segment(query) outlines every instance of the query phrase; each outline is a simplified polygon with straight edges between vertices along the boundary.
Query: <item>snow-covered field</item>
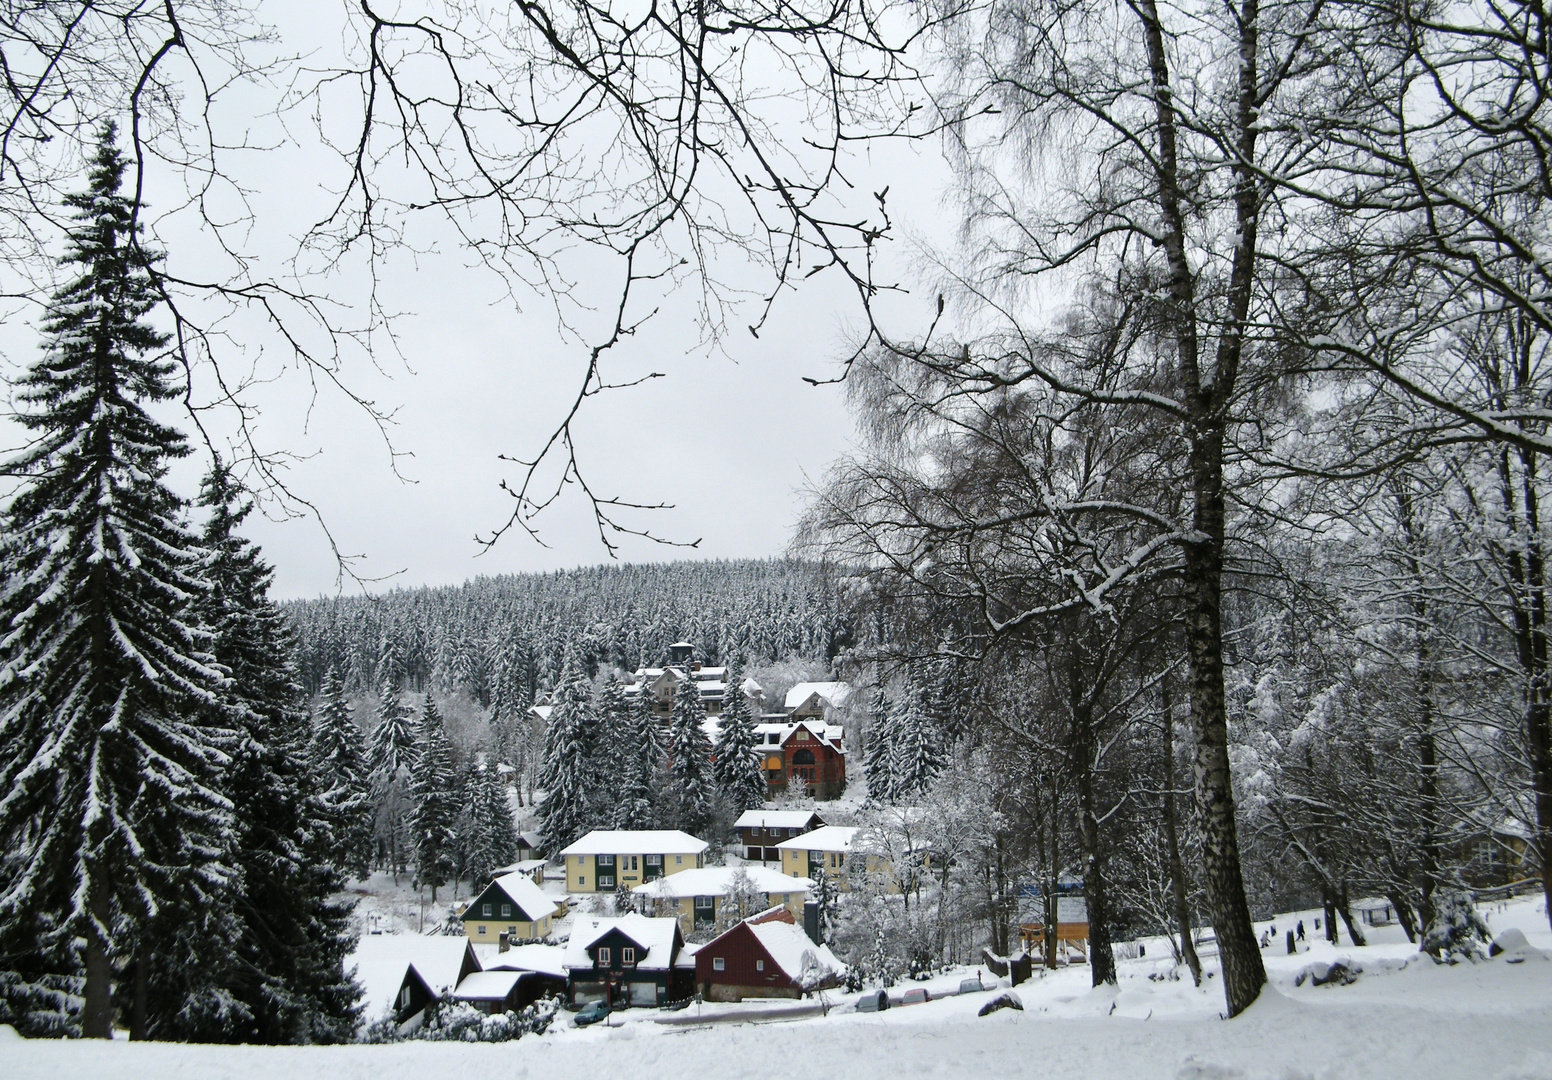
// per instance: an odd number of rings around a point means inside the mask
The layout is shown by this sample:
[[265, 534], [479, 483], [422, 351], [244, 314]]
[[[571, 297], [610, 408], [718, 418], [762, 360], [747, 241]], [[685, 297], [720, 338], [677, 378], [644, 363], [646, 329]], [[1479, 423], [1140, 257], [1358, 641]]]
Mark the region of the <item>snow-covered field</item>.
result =
[[[1272, 983], [1255, 1007], [1233, 1022], [1218, 1019], [1223, 1000], [1215, 978], [1200, 990], [1167, 976], [1170, 966], [1155, 944], [1147, 958], [1122, 962], [1119, 988], [1091, 991], [1086, 967], [1067, 968], [1017, 988], [1026, 1011], [975, 1015], [991, 994], [972, 994], [874, 1014], [857, 1014], [846, 1004], [823, 1017], [730, 1024], [741, 1006], [705, 1006], [698, 1024], [692, 1012], [626, 1011], [612, 1028], [574, 1029], [567, 1017], [548, 1035], [493, 1046], [430, 1043], [322, 1048], [219, 1048], [150, 1044], [20, 1041], [0, 1043], [0, 1076], [8, 1080], [109, 1080], [114, 1077], [325, 1078], [332, 1080], [423, 1080], [434, 1078], [704, 1077], [708, 1078], [843, 1077], [852, 1080], [987, 1076], [1195, 1080], [1324, 1080], [1330, 1078], [1421, 1080], [1552, 1080], [1552, 959], [1437, 966], [1404, 942], [1382, 941], [1364, 948], [1314, 943], [1297, 957], [1265, 953]], [[1552, 949], [1540, 900], [1525, 900], [1489, 912], [1494, 931], [1519, 926], [1536, 947]], [[1310, 964], [1341, 958], [1359, 965], [1364, 972], [1353, 985], [1317, 987], [1295, 980]], [[925, 983], [931, 989], [954, 987], [970, 968]]]

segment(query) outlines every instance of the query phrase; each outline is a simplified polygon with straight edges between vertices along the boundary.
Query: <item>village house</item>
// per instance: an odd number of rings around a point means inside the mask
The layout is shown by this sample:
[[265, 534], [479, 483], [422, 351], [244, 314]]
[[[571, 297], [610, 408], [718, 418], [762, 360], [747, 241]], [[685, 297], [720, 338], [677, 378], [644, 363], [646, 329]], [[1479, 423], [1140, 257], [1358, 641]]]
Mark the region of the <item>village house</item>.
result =
[[503, 968], [472, 973], [461, 980], [456, 988], [449, 996], [450, 1000], [467, 1003], [486, 1014], [499, 1014], [524, 1008], [546, 996], [565, 993], [566, 982], [541, 973], [516, 969]]
[[657, 916], [676, 915], [685, 934], [714, 926], [730, 900], [740, 871], [745, 874], [751, 897], [746, 897], [759, 909], [782, 905], [799, 916], [813, 883], [805, 878], [795, 878], [766, 867], [709, 867], [691, 870], [636, 887], [633, 892], [647, 905], [650, 913]]
[[852, 688], [848, 683], [836, 681], [832, 682], [808, 682], [796, 684], [787, 693], [784, 700], [784, 708], [789, 720], [816, 720], [828, 723], [836, 719], [834, 712], [844, 707], [852, 692]]
[[686, 953], [679, 921], [673, 918], [650, 918], [635, 913], [617, 918], [579, 918], [567, 946], [564, 962], [568, 977], [568, 1000], [574, 1008], [595, 1001], [604, 1001], [613, 1006], [653, 1007], [689, 997], [694, 991], [695, 970], [692, 953]]
[[527, 872], [511, 872], [496, 878], [464, 908], [461, 916], [469, 942], [496, 943], [504, 936], [508, 942], [539, 939], [549, 936], [558, 905], [543, 892]]
[[468, 939], [442, 936], [395, 935], [395, 945], [400, 948], [396, 955], [408, 955], [408, 962], [392, 1003], [393, 1020], [401, 1032], [413, 1031], [423, 1024], [425, 1009], [452, 992], [469, 975], [481, 970], [481, 965]]
[[756, 749], [760, 756], [769, 794], [773, 796], [791, 790], [821, 800], [837, 799], [846, 789], [846, 754], [843, 743], [844, 728], [819, 719], [809, 718], [798, 720], [763, 721], [755, 726]]
[[704, 665], [694, 659], [694, 646], [687, 642], [679, 642], [669, 646], [666, 667], [639, 667], [623, 689], [626, 700], [634, 704], [643, 692], [650, 694], [655, 714], [665, 718], [670, 717], [679, 685], [688, 679], [695, 683], [708, 717], [721, 714], [726, 698], [726, 667]]
[[704, 1000], [730, 1003], [748, 998], [801, 997], [810, 992], [839, 985], [847, 969], [824, 944], [816, 944], [797, 925], [790, 909], [779, 906], [740, 922], [701, 947], [695, 955], [695, 979]]
[[746, 811], [734, 822], [746, 860], [780, 861], [781, 856], [775, 845], [825, 825], [817, 813], [805, 810], [788, 811], [759, 809]]
[[569, 893], [613, 891], [619, 888], [632, 888], [658, 878], [703, 866], [707, 843], [679, 830], [594, 830], [558, 853], [565, 871], [565, 887]]
[[530, 831], [519, 832], [515, 858], [520, 862], [544, 859], [544, 845], [542, 836], [538, 832]]
[[855, 827], [826, 825], [775, 845], [781, 856], [783, 875], [815, 879], [820, 874], [824, 874], [838, 891], [849, 891], [851, 887], [850, 877], [858, 873], [879, 876], [887, 892], [899, 892], [900, 888], [893, 869], [883, 856], [862, 849], [858, 842], [862, 829]]
[[521, 873], [533, 880], [535, 884], [542, 884], [544, 880], [544, 871], [547, 864], [543, 858], [526, 858], [505, 867], [496, 869], [492, 876], [497, 877], [512, 873]]

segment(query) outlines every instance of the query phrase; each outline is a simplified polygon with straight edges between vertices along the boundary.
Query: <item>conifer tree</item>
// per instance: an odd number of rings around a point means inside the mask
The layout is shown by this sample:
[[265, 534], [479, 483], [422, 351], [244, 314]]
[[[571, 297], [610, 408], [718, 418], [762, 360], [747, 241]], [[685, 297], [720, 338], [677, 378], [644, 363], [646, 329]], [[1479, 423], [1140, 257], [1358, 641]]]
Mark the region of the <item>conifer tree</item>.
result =
[[894, 713], [893, 704], [880, 686], [874, 695], [871, 713], [871, 722], [868, 729], [864, 768], [870, 799], [877, 802], [892, 802], [894, 795], [894, 780], [892, 771], [894, 738], [893, 721]]
[[22, 378], [15, 394], [33, 441], [7, 468], [22, 483], [6, 512], [0, 555], [0, 788], [0, 922], [44, 929], [50, 936], [36, 944], [45, 954], [73, 938], [84, 942], [83, 1034], [109, 1038], [112, 1024], [111, 985], [115, 962], [133, 966], [142, 989], [149, 922], [155, 909], [206, 909], [231, 880], [232, 825], [219, 784], [233, 734], [210, 721], [222, 680], [208, 658], [208, 638], [193, 627], [192, 603], [206, 592], [198, 543], [182, 520], [186, 504], [163, 483], [169, 462], [189, 453], [181, 433], [151, 418], [145, 407], [176, 397], [175, 364], [160, 352], [168, 339], [143, 319], [159, 302], [147, 270], [155, 256], [139, 247], [132, 202], [120, 193], [124, 166], [111, 123], [103, 127], [85, 191], [67, 198], [74, 220], [63, 262], [76, 276], [52, 297], [45, 319], [44, 353]]
[[314, 793], [307, 755], [308, 719], [291, 655], [292, 637], [279, 609], [268, 597], [272, 573], [255, 547], [235, 532], [250, 511], [228, 469], [218, 460], [203, 483], [200, 503], [210, 511], [204, 537], [211, 589], [201, 606], [204, 624], [214, 633], [214, 658], [228, 677], [218, 709], [240, 734], [226, 773], [225, 788], [237, 824], [233, 861], [241, 870], [220, 906], [204, 912], [169, 911], [164, 922], [171, 933], [158, 940], [151, 969], [147, 1034], [159, 1038], [268, 1043], [340, 1042], [349, 1038], [357, 1022], [359, 989], [343, 968], [353, 944], [349, 906], [330, 901], [343, 883], [333, 864], [327, 810]]
[[496, 869], [510, 864], [517, 854], [517, 834], [506, 787], [493, 761], [487, 759], [473, 764], [467, 789], [466, 838], [466, 867], [475, 888], [490, 879]]
[[891, 740], [889, 748], [892, 799], [906, 799], [916, 796], [926, 789], [944, 764], [941, 752], [941, 732], [927, 711], [921, 673], [913, 667], [907, 678], [906, 685], [892, 712], [889, 724]]
[[619, 679], [611, 673], [598, 688], [594, 698], [593, 710], [596, 718], [597, 733], [592, 749], [590, 770], [593, 781], [596, 820], [607, 821], [613, 817], [622, 797], [634, 735], [634, 722]]
[[568, 845], [593, 826], [595, 809], [591, 797], [592, 786], [588, 771], [588, 741], [586, 732], [589, 684], [568, 658], [553, 698], [546, 738], [546, 762], [541, 783], [546, 792], [538, 810], [548, 850], [556, 851]]
[[711, 773], [710, 742], [704, 729], [706, 715], [697, 684], [687, 675], [677, 688], [669, 738], [669, 772], [676, 827], [698, 837], [707, 832], [713, 818], [715, 786]]
[[411, 772], [411, 827], [417, 862], [417, 883], [431, 887], [431, 900], [435, 904], [437, 888], [448, 880], [451, 873], [457, 838], [454, 828], [458, 812], [453, 761], [443, 721], [428, 690], [425, 698], [420, 726], [421, 742]]
[[416, 737], [410, 722], [410, 715], [394, 685], [390, 682], [383, 684], [371, 746], [372, 783], [375, 808], [375, 827], [379, 859], [385, 862], [396, 878], [404, 870], [410, 851], [408, 820], [410, 809], [409, 776], [417, 756]]
[[715, 749], [714, 773], [717, 785], [735, 810], [742, 811], [759, 807], [764, 804], [767, 787], [761, 767], [761, 757], [756, 747], [754, 726], [748, 700], [742, 689], [743, 677], [741, 664], [735, 659], [728, 669], [724, 702]]
[[308, 757], [317, 796], [323, 806], [329, 830], [331, 863], [358, 879], [365, 879], [370, 869], [372, 842], [372, 785], [362, 736], [353, 719], [338, 669], [331, 666], [320, 691], [322, 699], [314, 719]]

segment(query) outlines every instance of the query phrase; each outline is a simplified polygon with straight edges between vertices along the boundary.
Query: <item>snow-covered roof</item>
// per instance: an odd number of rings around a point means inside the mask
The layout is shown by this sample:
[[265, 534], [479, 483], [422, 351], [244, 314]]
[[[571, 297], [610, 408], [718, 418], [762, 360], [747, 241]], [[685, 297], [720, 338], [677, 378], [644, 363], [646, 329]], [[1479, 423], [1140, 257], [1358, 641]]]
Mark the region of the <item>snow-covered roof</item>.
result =
[[787, 692], [784, 703], [785, 708], [789, 712], [804, 704], [812, 695], [817, 694], [830, 706], [838, 707], [844, 704], [852, 692], [852, 688], [848, 683], [840, 681], [830, 682], [806, 682], [795, 685]]
[[546, 866], [546, 859], [534, 859], [522, 860], [505, 867], [496, 869], [493, 876], [498, 878], [505, 875], [515, 873], [522, 873], [531, 874], [534, 870]]
[[701, 854], [710, 845], [680, 830], [593, 830], [561, 851], [560, 856], [580, 855], [657, 854]]
[[813, 882], [807, 878], [789, 876], [771, 868], [753, 865], [741, 867], [710, 867], [687, 870], [660, 878], [636, 887], [631, 891], [648, 897], [681, 898], [700, 896], [723, 896], [729, 893], [734, 875], [741, 869], [747, 874], [755, 890], [764, 893], [780, 893], [807, 892], [812, 888]]
[[496, 878], [493, 882], [513, 900], [531, 920], [536, 922], [551, 915], [557, 910], [558, 906], [532, 879], [526, 872], [512, 872]]
[[542, 834], [536, 831], [525, 831], [518, 834], [520, 841], [525, 845], [531, 848], [539, 848], [543, 846], [543, 838]]
[[757, 737], [757, 744], [772, 745], [766, 737], [772, 734], [779, 736], [775, 745], [784, 745], [800, 729], [806, 730], [821, 740], [844, 752], [842, 745], [844, 734], [843, 726], [814, 719], [795, 720], [763, 721], [755, 725], [754, 730]]
[[535, 705], [530, 708], [530, 713], [543, 720], [548, 721], [553, 711], [553, 706], [549, 705]]
[[465, 977], [458, 985], [452, 996], [455, 1000], [476, 1001], [503, 1001], [512, 991], [515, 986], [527, 972], [512, 970], [476, 971]]
[[474, 950], [483, 970], [490, 971], [506, 970], [529, 971], [564, 978], [566, 974], [564, 963], [565, 950], [563, 946], [532, 943], [513, 946], [503, 953], [496, 944], [474, 944]]
[[740, 687], [747, 696], [754, 697], [763, 694], [763, 686], [751, 676], [745, 678]]
[[633, 913], [622, 917], [578, 919], [566, 948], [563, 963], [567, 969], [584, 969], [594, 967], [587, 949], [616, 928], [646, 952], [636, 957], [636, 969], [667, 970], [673, 962], [673, 946], [678, 929], [678, 919], [671, 917], [649, 917]]
[[698, 944], [687, 943], [682, 946], [674, 965], [676, 969], [687, 969], [693, 971], [696, 965], [695, 956], [702, 946]]
[[361, 937], [346, 963], [347, 970], [354, 965], [357, 978], [364, 990], [365, 1017], [375, 1019], [391, 1007], [405, 976], [407, 966], [413, 966], [424, 982], [435, 991], [455, 986], [469, 945], [464, 936], [404, 934], [366, 934]]
[[826, 825], [797, 837], [783, 841], [775, 846], [779, 849], [806, 850], [815, 850], [831, 852], [850, 852], [857, 835], [861, 830], [857, 827]]
[[816, 816], [815, 811], [801, 810], [747, 810], [741, 814], [734, 824], [734, 828], [805, 828]]
[[749, 928], [777, 965], [790, 978], [796, 981], [801, 978], [807, 965], [806, 958], [810, 957], [820, 976], [839, 975], [845, 972], [845, 966], [825, 945], [817, 945], [796, 925], [781, 921], [769, 921], [760, 923], [749, 923]]

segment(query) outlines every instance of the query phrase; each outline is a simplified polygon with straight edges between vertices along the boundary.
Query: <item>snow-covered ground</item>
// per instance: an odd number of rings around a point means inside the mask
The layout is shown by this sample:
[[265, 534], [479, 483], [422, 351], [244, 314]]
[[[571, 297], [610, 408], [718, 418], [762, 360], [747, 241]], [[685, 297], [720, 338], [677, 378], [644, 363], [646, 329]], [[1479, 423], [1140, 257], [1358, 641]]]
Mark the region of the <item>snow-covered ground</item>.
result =
[[[1161, 941], [1142, 959], [1121, 961], [1119, 987], [1093, 990], [1081, 965], [1051, 973], [1017, 988], [1025, 1010], [975, 1016], [992, 993], [955, 996], [872, 1015], [853, 1012], [848, 994], [829, 1015], [730, 1025], [743, 1005], [703, 1006], [700, 1014], [634, 1010], [619, 1014], [615, 1026], [575, 1029], [566, 1016], [552, 1033], [497, 1046], [430, 1043], [322, 1048], [217, 1048], [151, 1044], [21, 1041], [0, 1043], [0, 1075], [9, 1080], [108, 1080], [115, 1077], [328, 1077], [333, 1080], [425, 1080], [430, 1077], [573, 1078], [680, 1075], [721, 1079], [790, 1076], [896, 1080], [906, 1077], [1043, 1076], [1100, 1080], [1325, 1080], [1329, 1078], [1420, 1080], [1552, 1080], [1552, 959], [1438, 966], [1384, 929], [1363, 949], [1311, 940], [1309, 951], [1288, 957], [1280, 944], [1265, 953], [1271, 984], [1254, 1007], [1235, 1021], [1221, 1021], [1222, 998], [1216, 977], [1199, 990], [1175, 977]], [[1488, 910], [1494, 931], [1519, 926], [1533, 945], [1552, 951], [1552, 941], [1539, 898]], [[1353, 985], [1316, 987], [1296, 980], [1310, 965], [1342, 958], [1364, 970]], [[923, 984], [930, 990], [950, 990], [976, 969], [962, 969]]]

